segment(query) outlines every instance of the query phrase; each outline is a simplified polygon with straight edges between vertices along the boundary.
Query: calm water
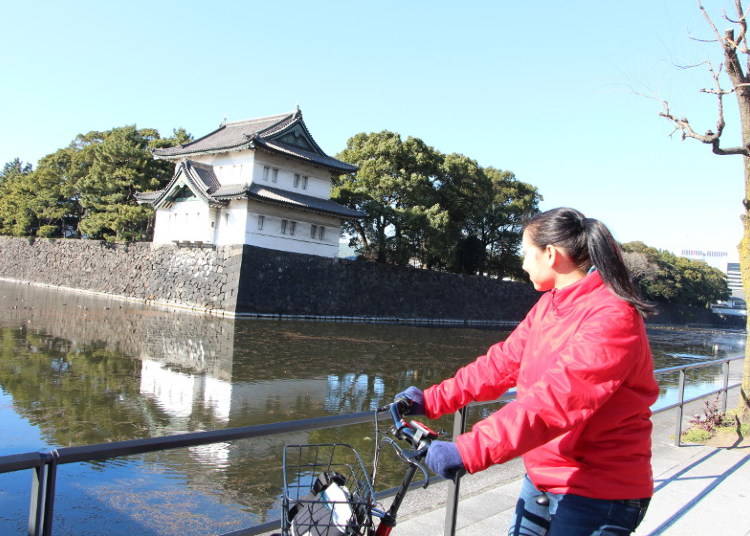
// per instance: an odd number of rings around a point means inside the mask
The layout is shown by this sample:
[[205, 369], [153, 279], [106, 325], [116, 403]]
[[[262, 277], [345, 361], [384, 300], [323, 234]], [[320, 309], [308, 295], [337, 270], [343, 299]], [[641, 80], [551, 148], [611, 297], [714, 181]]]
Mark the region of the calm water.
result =
[[[494, 330], [218, 319], [0, 282], [0, 455], [52, 448], [225, 428], [374, 409], [411, 384], [427, 386], [449, 375], [508, 333]], [[373, 447], [370, 425], [175, 450], [99, 463], [67, 464], [59, 468], [54, 531], [57, 535], [107, 534], [116, 535], [191, 535], [226, 532], [269, 520], [278, 515], [281, 447], [286, 442], [350, 441], [367, 455]], [[657, 368], [743, 353], [744, 334], [719, 331], [658, 329], [649, 331]], [[0, 534], [24, 534], [27, 521], [31, 471], [0, 475]], [[694, 375], [693, 391], [718, 382], [718, 370], [704, 370]], [[660, 377], [663, 392], [659, 404], [666, 404], [673, 395], [674, 378]]]

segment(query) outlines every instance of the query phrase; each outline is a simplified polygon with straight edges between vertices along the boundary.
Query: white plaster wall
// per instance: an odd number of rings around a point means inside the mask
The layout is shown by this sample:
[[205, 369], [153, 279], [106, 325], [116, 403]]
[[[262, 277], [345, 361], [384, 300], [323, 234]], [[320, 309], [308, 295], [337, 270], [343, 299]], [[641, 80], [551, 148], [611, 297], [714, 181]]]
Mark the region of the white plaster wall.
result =
[[154, 243], [168, 243], [174, 241], [193, 241], [212, 242], [214, 238], [214, 232], [211, 226], [211, 212], [207, 203], [196, 198], [188, 200], [172, 203], [169, 207], [157, 209], [155, 223]]
[[[294, 159], [281, 157], [264, 153], [256, 153], [253, 171], [253, 182], [260, 185], [266, 185], [319, 198], [330, 199], [331, 189], [330, 171], [322, 167], [306, 164]], [[277, 183], [263, 180], [263, 170], [264, 166], [274, 167], [279, 169], [278, 179]], [[295, 173], [308, 176], [308, 189], [294, 188], [294, 177]]]
[[[255, 246], [284, 251], [309, 254], [332, 258], [337, 256], [339, 248], [338, 244], [340, 233], [340, 222], [338, 218], [315, 214], [250, 202], [248, 206], [247, 224], [244, 243]], [[294, 236], [281, 233], [281, 219], [297, 222]], [[311, 225], [325, 226], [325, 234], [323, 240], [311, 237]], [[264, 215], [263, 229], [258, 229], [258, 215]]]
[[220, 245], [224, 245], [245, 244], [245, 231], [247, 224], [247, 200], [231, 200], [228, 205], [217, 211], [218, 215], [216, 226], [215, 239], [215, 244]]
[[170, 225], [169, 220], [169, 213], [168, 209], [157, 209], [155, 213], [154, 234], [153, 243], [160, 244], [170, 242], [169, 236], [171, 232], [169, 228]]
[[199, 155], [191, 158], [192, 160], [213, 166], [214, 172], [218, 180], [222, 185], [237, 184], [250, 184], [254, 168], [255, 152], [251, 150], [246, 150], [242, 151], [204, 155]]

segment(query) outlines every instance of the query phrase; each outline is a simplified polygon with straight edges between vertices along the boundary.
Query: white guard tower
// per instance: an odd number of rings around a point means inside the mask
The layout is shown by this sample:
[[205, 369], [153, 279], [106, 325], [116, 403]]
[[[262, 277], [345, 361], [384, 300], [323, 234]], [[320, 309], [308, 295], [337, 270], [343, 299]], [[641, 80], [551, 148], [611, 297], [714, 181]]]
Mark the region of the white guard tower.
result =
[[361, 213], [330, 200], [332, 176], [356, 171], [357, 167], [327, 156], [313, 139], [303, 120], [301, 110], [291, 113], [225, 124], [214, 131], [187, 144], [152, 151], [156, 159], [176, 160], [175, 175], [162, 191], [138, 193], [138, 202], [152, 204], [156, 211], [154, 244], [179, 243], [225, 245], [244, 244], [272, 249], [336, 258], [342, 220], [363, 217]]

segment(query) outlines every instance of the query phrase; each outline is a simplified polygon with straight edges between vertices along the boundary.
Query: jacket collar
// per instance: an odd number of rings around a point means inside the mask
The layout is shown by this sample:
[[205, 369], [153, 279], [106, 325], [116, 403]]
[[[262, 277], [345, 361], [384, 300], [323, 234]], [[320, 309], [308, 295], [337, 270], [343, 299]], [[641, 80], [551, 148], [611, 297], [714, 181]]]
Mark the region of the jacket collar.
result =
[[582, 297], [603, 286], [604, 283], [599, 272], [595, 270], [591, 272], [581, 279], [572, 284], [559, 289], [554, 289], [550, 290], [552, 306], [555, 311], [562, 312], [577, 302]]

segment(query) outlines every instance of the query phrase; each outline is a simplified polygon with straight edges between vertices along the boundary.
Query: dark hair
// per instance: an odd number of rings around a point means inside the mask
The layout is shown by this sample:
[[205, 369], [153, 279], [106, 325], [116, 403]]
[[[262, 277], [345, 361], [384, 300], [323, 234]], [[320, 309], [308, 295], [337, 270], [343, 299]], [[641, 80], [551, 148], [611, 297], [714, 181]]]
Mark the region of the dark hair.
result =
[[571, 208], [561, 207], [538, 214], [526, 223], [524, 230], [528, 232], [528, 237], [534, 245], [543, 248], [550, 244], [563, 248], [581, 270], [588, 271], [593, 265], [598, 270], [605, 284], [617, 295], [631, 304], [644, 316], [654, 311], [654, 306], [643, 299], [634, 283], [624, 262], [620, 248], [607, 227], [597, 219], [587, 218], [579, 211]]

